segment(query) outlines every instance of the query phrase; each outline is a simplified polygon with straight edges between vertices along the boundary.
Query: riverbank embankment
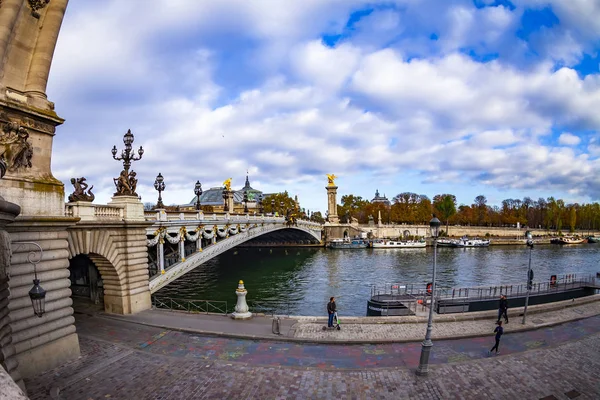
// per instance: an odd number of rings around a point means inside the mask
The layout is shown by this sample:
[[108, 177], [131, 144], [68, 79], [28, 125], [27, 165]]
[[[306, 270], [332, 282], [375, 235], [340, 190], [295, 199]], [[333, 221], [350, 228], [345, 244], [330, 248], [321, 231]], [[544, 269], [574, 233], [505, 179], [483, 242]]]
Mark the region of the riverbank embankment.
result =
[[[322, 330], [327, 322], [326, 316], [305, 317], [301, 316], [279, 316], [279, 334], [274, 333], [273, 317], [259, 314], [246, 321], [233, 320], [229, 316], [214, 314], [197, 314], [156, 309], [144, 311], [134, 315], [119, 316], [108, 314], [101, 314], [105, 317], [146, 325], [207, 335], [259, 340], [263, 339], [313, 343], [370, 343], [415, 342], [423, 340], [427, 324], [426, 307], [415, 316], [387, 317], [345, 317], [341, 314], [341, 330]], [[528, 307], [526, 323], [522, 325], [523, 307], [508, 309], [509, 323], [504, 325], [506, 333], [531, 330], [600, 315], [600, 294], [582, 298]], [[451, 339], [486, 336], [492, 334], [497, 316], [497, 310], [478, 312], [434, 315], [433, 324], [432, 339]]]

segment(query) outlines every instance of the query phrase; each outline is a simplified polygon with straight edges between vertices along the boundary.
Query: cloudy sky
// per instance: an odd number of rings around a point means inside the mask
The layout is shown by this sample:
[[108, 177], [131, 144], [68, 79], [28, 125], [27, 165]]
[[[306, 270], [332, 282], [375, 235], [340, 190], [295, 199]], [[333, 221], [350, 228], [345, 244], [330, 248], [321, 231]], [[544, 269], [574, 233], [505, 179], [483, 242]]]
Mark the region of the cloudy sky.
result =
[[600, 200], [600, 53], [600, 0], [397, 0], [381, 2], [354, 0], [77, 0], [69, 4], [54, 57], [47, 95], [66, 122], [58, 129], [54, 143], [53, 172], [63, 183], [75, 176], [85, 176], [94, 185], [98, 203], [107, 202], [114, 191], [113, 179], [122, 169], [109, 152], [114, 144], [123, 149], [122, 135], [130, 128], [135, 135], [135, 146], [144, 145], [145, 155], [133, 168], [138, 172], [138, 190], [145, 202], [156, 201], [157, 194], [152, 185], [158, 172], [164, 175], [167, 188], [163, 195], [165, 204], [186, 203], [193, 197], [194, 182], [200, 180], [206, 190], [232, 176], [234, 189], [242, 187], [248, 169], [253, 187], [268, 192], [285, 190], [298, 195], [303, 208], [326, 210], [326, 173], [337, 174], [338, 196], [351, 193], [371, 199], [376, 189], [390, 197], [405, 191], [428, 195], [455, 193], [459, 203], [471, 204], [475, 196], [483, 193], [493, 205], [506, 198], [557, 196], [573, 203]]

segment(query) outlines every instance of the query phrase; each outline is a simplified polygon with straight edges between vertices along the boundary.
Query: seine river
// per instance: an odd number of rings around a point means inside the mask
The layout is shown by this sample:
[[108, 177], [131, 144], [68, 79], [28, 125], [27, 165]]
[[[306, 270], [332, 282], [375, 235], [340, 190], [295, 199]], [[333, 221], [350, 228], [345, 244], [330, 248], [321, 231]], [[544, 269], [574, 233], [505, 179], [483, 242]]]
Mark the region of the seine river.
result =
[[[424, 284], [432, 279], [433, 248], [429, 247], [425, 249], [374, 249], [336, 250], [320, 248], [241, 248], [231, 250], [195, 269], [159, 291], [156, 295], [179, 298], [227, 301], [230, 311], [235, 305], [236, 297], [235, 290], [240, 279], [244, 281], [248, 294], [247, 298], [250, 305], [254, 302], [276, 308], [278, 313], [297, 315], [323, 315], [329, 296], [336, 296], [340, 315], [362, 316], [366, 314], [366, 305], [372, 284], [405, 283]], [[438, 248], [437, 281], [440, 287], [451, 288], [525, 283], [530, 249], [524, 246], [494, 246], [486, 248], [457, 249], [453, 248]], [[534, 281], [547, 281], [552, 274], [595, 274], [600, 271], [600, 244], [584, 244], [575, 246], [537, 245], [532, 252], [532, 268], [535, 274]]]

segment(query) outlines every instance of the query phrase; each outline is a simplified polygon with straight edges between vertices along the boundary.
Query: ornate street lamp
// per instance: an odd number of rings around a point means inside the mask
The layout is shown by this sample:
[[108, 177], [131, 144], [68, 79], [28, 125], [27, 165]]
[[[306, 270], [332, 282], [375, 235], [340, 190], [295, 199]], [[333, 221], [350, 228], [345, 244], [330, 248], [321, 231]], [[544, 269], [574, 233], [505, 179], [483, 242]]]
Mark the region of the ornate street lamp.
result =
[[282, 200], [280, 203], [280, 213], [283, 214], [284, 214], [285, 209], [284, 208], [284, 203]]
[[531, 287], [531, 282], [533, 278], [533, 272], [531, 269], [531, 261], [533, 245], [534, 245], [531, 232], [527, 231], [526, 235], [527, 239], [527, 245], [530, 249], [529, 254], [529, 260], [527, 278], [527, 287], [525, 303], [522, 324], [526, 324], [526, 316], [529, 298]]
[[260, 214], [264, 214], [263, 198], [263, 194], [259, 194], [258, 199], [259, 212]]
[[243, 195], [244, 209], [244, 213], [248, 213], [248, 195], [247, 190], [244, 190]]
[[114, 159], [118, 161], [123, 161], [123, 166], [124, 168], [119, 177], [114, 180], [117, 190], [114, 196], [123, 195], [138, 196], [135, 192], [137, 181], [135, 172], [129, 170], [133, 161], [136, 161], [141, 159], [144, 153], [143, 147], [140, 145], [137, 158], [132, 149], [132, 144], [134, 141], [134, 136], [129, 129], [122, 139], [125, 145], [125, 149], [121, 151], [121, 155], [117, 157], [117, 149], [115, 144], [111, 151]]
[[159, 173], [156, 178], [154, 183], [154, 187], [159, 193], [158, 201], [156, 207], [157, 208], [163, 208], [164, 206], [163, 202], [162, 201], [161, 192], [164, 191], [165, 187], [164, 179], [161, 173]]
[[273, 198], [271, 201], [272, 214], [274, 217], [275, 213], [275, 201]]
[[33, 310], [35, 315], [41, 318], [45, 312], [45, 300], [46, 292], [40, 285], [40, 281], [37, 276], [37, 271], [36, 266], [41, 260], [43, 255], [43, 251], [41, 247], [38, 243], [32, 242], [14, 242], [14, 244], [24, 245], [28, 244], [33, 245], [37, 247], [39, 251], [39, 256], [36, 260], [36, 251], [30, 251], [27, 256], [27, 259], [30, 264], [32, 264], [34, 271], [34, 278], [33, 282], [34, 286], [32, 288], [28, 293], [32, 303]]
[[431, 340], [432, 322], [435, 294], [436, 272], [437, 239], [439, 235], [439, 230], [441, 223], [439, 219], [434, 215], [430, 222], [430, 229], [433, 240], [434, 253], [433, 260], [433, 270], [431, 288], [431, 295], [429, 313], [428, 322], [425, 339], [422, 343], [422, 347], [419, 365], [416, 372], [418, 376], [424, 376], [428, 374], [428, 363], [431, 350], [433, 344]]
[[201, 184], [198, 179], [195, 185], [194, 192], [196, 196], [196, 210], [200, 211], [199, 210], [201, 209], [200, 196], [202, 195], [203, 191], [201, 185]]

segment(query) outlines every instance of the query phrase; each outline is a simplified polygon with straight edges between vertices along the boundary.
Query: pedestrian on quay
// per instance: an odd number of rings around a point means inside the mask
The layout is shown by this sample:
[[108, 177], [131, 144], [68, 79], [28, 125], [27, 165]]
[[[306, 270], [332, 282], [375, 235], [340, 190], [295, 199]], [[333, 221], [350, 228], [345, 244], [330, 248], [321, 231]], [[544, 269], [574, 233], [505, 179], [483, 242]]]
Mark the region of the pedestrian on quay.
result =
[[497, 324], [498, 325], [495, 329], [494, 331], [495, 335], [495, 344], [493, 348], [487, 352], [490, 354], [495, 350], [495, 352], [496, 356], [499, 352], [498, 351], [500, 339], [503, 334], [503, 332], [502, 321], [498, 321]]
[[497, 323], [499, 323], [500, 322], [502, 317], [504, 317], [505, 323], [509, 323], [507, 314], [508, 304], [507, 299], [505, 295], [501, 295], [500, 298], [499, 306]]
[[336, 307], [335, 298], [331, 296], [329, 303], [327, 304], [328, 318], [328, 328], [329, 328], [333, 327], [333, 323], [334, 315], [336, 311]]

